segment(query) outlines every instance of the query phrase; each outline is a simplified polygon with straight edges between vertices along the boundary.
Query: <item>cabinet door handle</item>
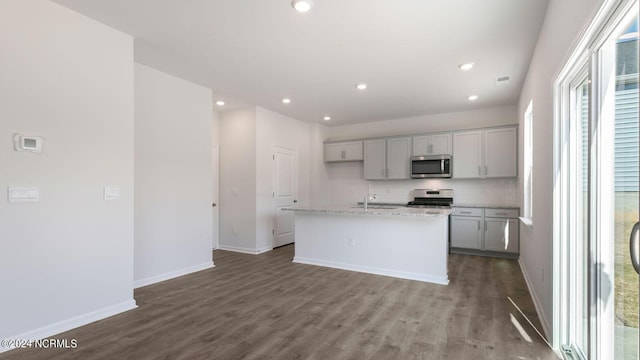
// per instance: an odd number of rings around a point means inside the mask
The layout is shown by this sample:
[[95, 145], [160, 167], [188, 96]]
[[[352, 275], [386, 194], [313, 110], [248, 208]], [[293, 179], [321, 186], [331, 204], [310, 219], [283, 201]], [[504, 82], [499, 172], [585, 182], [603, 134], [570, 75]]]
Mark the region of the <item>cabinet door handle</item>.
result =
[[481, 166], [478, 166], [478, 175], [482, 175], [481, 170]]
[[496, 215], [501, 216], [508, 216], [508, 214], [506, 213], [496, 213]]
[[342, 160], [343, 159], [347, 158], [346, 157], [346, 152], [344, 149], [341, 153]]
[[478, 221], [477, 224], [477, 230], [480, 231], [480, 221]]
[[487, 222], [485, 219], [484, 224], [484, 231], [487, 232]]
[[430, 154], [433, 153], [433, 146], [434, 145], [430, 144], [428, 146], [428, 151]]
[[443, 160], [442, 158], [441, 163], [440, 169], [442, 174], [444, 174], [445, 162], [444, 158]]
[[381, 177], [383, 177], [384, 179], [385, 175], [385, 169], [381, 169]]
[[471, 211], [460, 211], [461, 214], [471, 214]]
[[488, 168], [486, 164], [485, 167], [485, 175], [488, 175]]

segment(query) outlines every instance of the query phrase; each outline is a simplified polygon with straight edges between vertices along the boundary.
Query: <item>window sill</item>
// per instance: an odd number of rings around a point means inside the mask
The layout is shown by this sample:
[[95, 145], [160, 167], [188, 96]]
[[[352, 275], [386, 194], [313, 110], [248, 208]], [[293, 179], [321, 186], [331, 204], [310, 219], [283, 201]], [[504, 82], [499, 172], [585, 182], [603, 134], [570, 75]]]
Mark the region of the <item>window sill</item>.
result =
[[519, 217], [520, 221], [525, 225], [531, 227], [533, 226], [533, 223], [531, 218], [525, 217]]

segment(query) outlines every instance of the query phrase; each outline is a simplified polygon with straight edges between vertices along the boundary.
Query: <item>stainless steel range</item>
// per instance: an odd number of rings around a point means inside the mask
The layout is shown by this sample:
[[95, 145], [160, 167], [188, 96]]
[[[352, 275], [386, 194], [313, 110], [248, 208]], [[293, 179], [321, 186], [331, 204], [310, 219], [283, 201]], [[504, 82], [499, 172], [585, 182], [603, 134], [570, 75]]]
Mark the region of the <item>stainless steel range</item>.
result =
[[407, 203], [407, 207], [431, 208], [450, 208], [453, 203], [453, 189], [415, 189], [413, 192], [414, 200]]

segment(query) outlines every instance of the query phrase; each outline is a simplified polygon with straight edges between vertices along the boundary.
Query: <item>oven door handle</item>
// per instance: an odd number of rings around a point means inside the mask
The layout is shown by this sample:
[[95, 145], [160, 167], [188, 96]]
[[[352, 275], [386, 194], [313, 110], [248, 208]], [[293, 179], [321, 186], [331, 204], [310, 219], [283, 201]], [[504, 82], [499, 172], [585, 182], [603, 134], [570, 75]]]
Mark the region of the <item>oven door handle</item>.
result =
[[443, 159], [441, 159], [441, 174], [444, 174], [445, 162], [445, 160]]

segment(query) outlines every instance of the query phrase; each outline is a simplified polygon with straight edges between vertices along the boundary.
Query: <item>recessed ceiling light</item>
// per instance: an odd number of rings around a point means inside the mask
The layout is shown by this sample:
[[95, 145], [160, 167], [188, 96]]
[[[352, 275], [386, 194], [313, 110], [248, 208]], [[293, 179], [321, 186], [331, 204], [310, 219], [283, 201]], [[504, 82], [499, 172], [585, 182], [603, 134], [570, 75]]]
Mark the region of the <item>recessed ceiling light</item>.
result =
[[221, 100], [217, 101], [216, 100], [216, 105], [220, 106], [224, 106], [225, 104], [225, 102]]
[[367, 89], [368, 85], [365, 83], [360, 83], [356, 85], [356, 88], [359, 90], [363, 90]]
[[282, 103], [287, 104], [291, 103], [291, 100], [288, 98], [283, 98], [282, 101]]
[[329, 116], [325, 116], [322, 118], [326, 121], [332, 120], [331, 119], [331, 117]]
[[475, 63], [469, 62], [471, 63], [466, 63], [459, 65], [459, 68], [464, 71], [467, 71], [473, 68], [474, 64]]
[[468, 100], [473, 101], [474, 101], [478, 99], [478, 95], [471, 95], [467, 97]]
[[312, 0], [292, 0], [291, 5], [296, 11], [303, 13], [308, 12], [311, 8], [313, 4]]

